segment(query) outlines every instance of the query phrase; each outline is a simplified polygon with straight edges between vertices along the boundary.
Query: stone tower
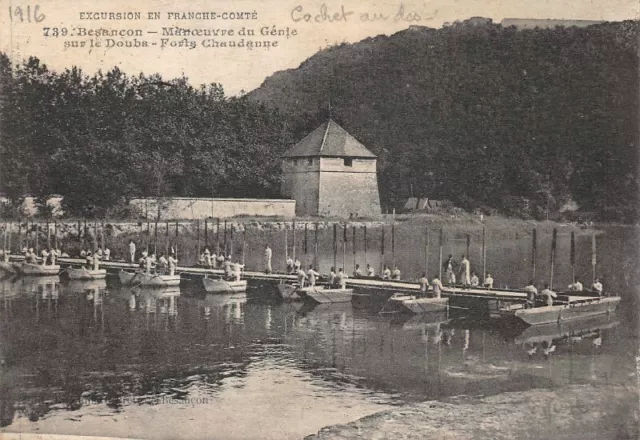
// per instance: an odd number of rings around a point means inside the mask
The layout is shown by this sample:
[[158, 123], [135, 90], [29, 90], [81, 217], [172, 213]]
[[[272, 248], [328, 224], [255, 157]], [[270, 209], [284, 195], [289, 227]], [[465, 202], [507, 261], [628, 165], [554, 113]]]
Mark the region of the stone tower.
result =
[[317, 128], [284, 154], [283, 159], [282, 195], [296, 200], [296, 216], [325, 216], [348, 217], [352, 215], [360, 217], [375, 217], [380, 215], [381, 211], [376, 172], [377, 162], [376, 156], [342, 128], [333, 121], [329, 120]]

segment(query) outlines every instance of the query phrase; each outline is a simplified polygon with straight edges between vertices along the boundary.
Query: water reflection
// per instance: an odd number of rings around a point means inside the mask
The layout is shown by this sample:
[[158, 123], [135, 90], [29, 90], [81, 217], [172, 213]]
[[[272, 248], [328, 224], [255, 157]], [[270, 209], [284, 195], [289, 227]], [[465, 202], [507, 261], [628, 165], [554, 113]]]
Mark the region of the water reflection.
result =
[[[545, 327], [536, 327], [510, 334], [479, 323], [437, 314], [412, 317], [388, 317], [354, 308], [349, 304], [323, 305], [312, 308], [299, 304], [265, 304], [247, 298], [246, 294], [221, 295], [205, 294], [199, 289], [136, 289], [115, 287], [100, 281], [60, 284], [57, 278], [2, 283], [2, 324], [0, 346], [9, 372], [0, 379], [0, 391], [11, 400], [0, 408], [0, 420], [14, 419], [12, 407], [22, 416], [36, 421], [46, 414], [54, 420], [62, 419], [67, 410], [112, 411], [132, 415], [138, 406], [163, 405], [166, 399], [209, 398], [220, 408], [243, 412], [259, 388], [267, 400], [282, 399], [282, 392], [269, 384], [299, 380], [296, 387], [312, 386], [305, 397], [313, 398], [313, 412], [325, 414], [335, 409], [335, 399], [354, 399], [357, 404], [429, 399], [464, 394], [486, 394], [588, 381], [623, 381], [634, 370], [633, 355], [634, 340], [626, 333], [619, 317]], [[163, 416], [178, 425], [185, 423], [184, 411], [169, 403]], [[556, 348], [545, 357], [542, 350]]]

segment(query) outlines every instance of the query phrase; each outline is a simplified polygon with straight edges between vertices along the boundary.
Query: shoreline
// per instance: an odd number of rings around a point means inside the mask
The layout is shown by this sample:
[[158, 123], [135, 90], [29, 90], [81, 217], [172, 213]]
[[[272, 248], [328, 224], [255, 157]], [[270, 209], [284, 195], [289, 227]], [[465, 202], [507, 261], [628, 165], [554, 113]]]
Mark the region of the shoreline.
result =
[[307, 436], [303, 440], [333, 440], [370, 439], [398, 440], [402, 439], [467, 440], [547, 439], [556, 438], [581, 440], [632, 439], [640, 438], [640, 428], [638, 423], [639, 401], [638, 390], [631, 385], [571, 385], [556, 389], [536, 389], [518, 392], [509, 392], [487, 397], [460, 396], [447, 399], [410, 404], [372, 414], [349, 423], [324, 427], [318, 433]]

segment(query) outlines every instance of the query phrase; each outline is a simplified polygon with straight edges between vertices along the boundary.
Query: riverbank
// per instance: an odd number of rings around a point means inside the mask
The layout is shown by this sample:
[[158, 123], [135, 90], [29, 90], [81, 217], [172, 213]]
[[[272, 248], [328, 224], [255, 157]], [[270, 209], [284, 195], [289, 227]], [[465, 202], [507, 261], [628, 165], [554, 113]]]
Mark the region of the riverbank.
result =
[[368, 439], [403, 440], [414, 439], [497, 440], [520, 439], [633, 440], [640, 438], [638, 419], [639, 402], [637, 389], [630, 385], [574, 385], [554, 390], [539, 389], [522, 392], [504, 393], [496, 396], [475, 398], [451, 398], [444, 401], [430, 401], [379, 412], [347, 424], [323, 428], [319, 433], [305, 437], [305, 440], [337, 440]]

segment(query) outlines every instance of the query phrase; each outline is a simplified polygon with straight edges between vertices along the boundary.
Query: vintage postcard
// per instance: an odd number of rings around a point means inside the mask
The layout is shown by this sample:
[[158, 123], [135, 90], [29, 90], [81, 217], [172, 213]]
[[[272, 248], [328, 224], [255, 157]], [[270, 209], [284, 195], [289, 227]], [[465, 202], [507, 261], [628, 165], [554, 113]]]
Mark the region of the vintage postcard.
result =
[[640, 3], [631, 0], [547, 2], [472, 0], [148, 0], [122, 1], [0, 0], [0, 439], [315, 439], [638, 439], [640, 402], [640, 222]]

